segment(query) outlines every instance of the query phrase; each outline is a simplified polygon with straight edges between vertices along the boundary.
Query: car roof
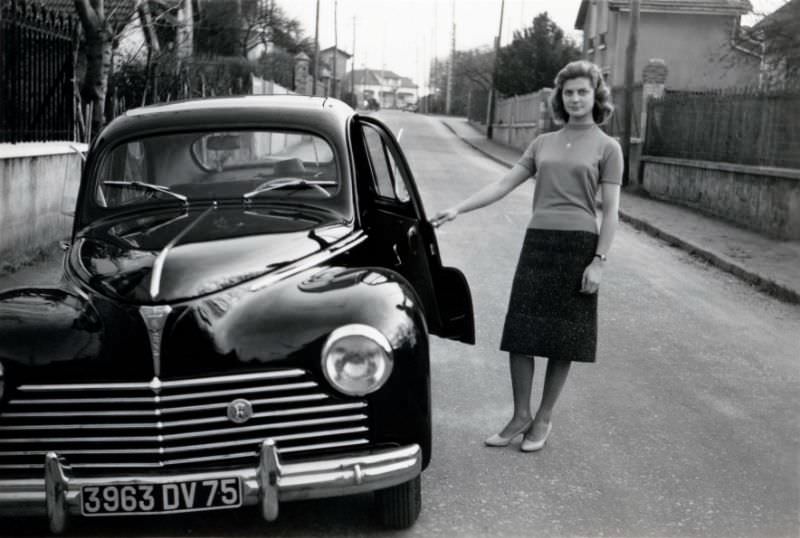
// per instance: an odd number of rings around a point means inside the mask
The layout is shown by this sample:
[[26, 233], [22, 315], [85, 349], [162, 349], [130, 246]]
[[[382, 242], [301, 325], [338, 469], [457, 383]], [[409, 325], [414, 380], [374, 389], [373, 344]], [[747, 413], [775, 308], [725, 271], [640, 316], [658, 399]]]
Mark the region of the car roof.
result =
[[342, 134], [348, 119], [355, 113], [353, 109], [341, 101], [331, 98], [290, 95], [249, 95], [247, 96], [201, 98], [151, 105], [129, 110], [111, 122], [100, 134], [101, 144], [134, 135], [198, 128], [205, 129], [275, 127], [307, 130], [321, 133], [335, 139]]

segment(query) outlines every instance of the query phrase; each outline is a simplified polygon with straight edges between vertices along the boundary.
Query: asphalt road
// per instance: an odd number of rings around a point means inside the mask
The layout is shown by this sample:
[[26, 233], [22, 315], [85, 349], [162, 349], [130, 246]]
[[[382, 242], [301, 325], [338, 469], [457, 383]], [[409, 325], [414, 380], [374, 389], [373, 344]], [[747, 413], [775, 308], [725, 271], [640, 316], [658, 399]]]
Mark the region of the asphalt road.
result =
[[[463, 269], [472, 287], [478, 342], [473, 347], [432, 338], [432, 370], [435, 428], [433, 463], [423, 475], [423, 513], [409, 532], [384, 532], [369, 516], [370, 496], [284, 504], [276, 524], [264, 524], [253, 510], [175, 518], [75, 521], [69, 536], [365, 536], [369, 535], [446, 536], [797, 537], [800, 533], [800, 398], [800, 308], [773, 300], [730, 276], [623, 224], [619, 230], [601, 286], [598, 363], [574, 366], [555, 413], [553, 433], [543, 452], [520, 454], [517, 443], [503, 449], [485, 448], [482, 439], [502, 427], [511, 410], [507, 357], [497, 349], [514, 266], [529, 215], [532, 190], [528, 184], [492, 207], [462, 216], [441, 228], [438, 235], [444, 263]], [[433, 117], [389, 111], [379, 114], [401, 137], [430, 216], [499, 176], [506, 170], [467, 147]], [[18, 520], [0, 522], [0, 535], [43, 535], [44, 524]], [[537, 359], [535, 394], [539, 396], [545, 359]]]

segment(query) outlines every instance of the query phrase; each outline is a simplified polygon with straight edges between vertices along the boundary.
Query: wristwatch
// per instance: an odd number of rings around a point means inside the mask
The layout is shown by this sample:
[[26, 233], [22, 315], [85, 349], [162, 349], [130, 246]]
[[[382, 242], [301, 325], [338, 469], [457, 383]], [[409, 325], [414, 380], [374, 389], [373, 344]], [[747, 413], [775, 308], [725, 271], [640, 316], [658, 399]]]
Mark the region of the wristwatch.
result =
[[605, 254], [596, 253], [595, 252], [594, 257], [600, 258], [599, 259], [604, 262], [607, 261], [607, 257]]

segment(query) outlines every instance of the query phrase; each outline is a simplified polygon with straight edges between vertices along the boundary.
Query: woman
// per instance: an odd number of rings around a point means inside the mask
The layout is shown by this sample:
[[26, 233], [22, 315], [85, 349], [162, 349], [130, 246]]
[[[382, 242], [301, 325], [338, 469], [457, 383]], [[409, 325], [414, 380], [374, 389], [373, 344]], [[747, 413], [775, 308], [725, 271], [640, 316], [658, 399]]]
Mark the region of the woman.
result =
[[[623, 162], [620, 144], [597, 127], [608, 119], [613, 111], [609, 91], [597, 66], [586, 61], [568, 63], [557, 75], [551, 101], [553, 114], [565, 124], [559, 131], [537, 135], [513, 168], [497, 182], [488, 185], [453, 207], [437, 214], [432, 223], [437, 226], [454, 219], [460, 214], [492, 204], [535, 175], [536, 179], [533, 202], [533, 213], [527, 229], [513, 282], [501, 343], [501, 350], [509, 352], [514, 410], [512, 418], [500, 431], [484, 441], [489, 446], [506, 446], [517, 436], [525, 434], [519, 449], [527, 453], [543, 448], [552, 428], [552, 412], [573, 361], [595, 362], [597, 319], [597, 294], [608, 252], [616, 232]], [[541, 403], [535, 415], [531, 417], [530, 402], [535, 356], [548, 357]], [[598, 227], [594, 202], [599, 187], [602, 197], [602, 224]]]

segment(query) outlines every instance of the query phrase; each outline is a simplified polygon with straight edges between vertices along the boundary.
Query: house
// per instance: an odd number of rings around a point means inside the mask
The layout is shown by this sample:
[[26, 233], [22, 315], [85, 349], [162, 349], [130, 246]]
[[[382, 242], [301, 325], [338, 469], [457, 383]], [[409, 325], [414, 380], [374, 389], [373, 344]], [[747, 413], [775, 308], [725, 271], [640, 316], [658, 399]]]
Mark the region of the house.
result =
[[344, 84], [348, 91], [354, 92], [360, 104], [372, 98], [376, 99], [382, 108], [403, 108], [410, 105], [416, 105], [418, 98], [418, 86], [409, 78], [401, 76], [389, 70], [377, 70], [365, 68], [348, 72], [345, 76]]
[[[638, 41], [634, 72], [637, 81], [641, 81], [642, 70], [649, 60], [656, 58], [665, 60], [669, 73], [666, 83], [667, 89], [680, 90], [718, 89], [757, 85], [761, 60], [760, 52], [741, 45], [740, 17], [752, 8], [748, 0], [641, 0]], [[575, 23], [575, 29], [583, 31], [583, 53], [585, 58], [599, 65], [611, 88], [624, 86], [627, 45], [631, 21], [630, 2], [626, 0], [582, 0]]]
[[[353, 56], [345, 51], [332, 46], [319, 51], [320, 71], [320, 75], [327, 74], [329, 75], [326, 95], [330, 95], [341, 98], [342, 82], [347, 70], [347, 63]], [[324, 74], [323, 70], [328, 70]]]
[[762, 19], [750, 31], [751, 36], [763, 44], [764, 61], [762, 66], [763, 88], [777, 90], [792, 87], [796, 89], [800, 87], [800, 0], [791, 0], [780, 8]]

